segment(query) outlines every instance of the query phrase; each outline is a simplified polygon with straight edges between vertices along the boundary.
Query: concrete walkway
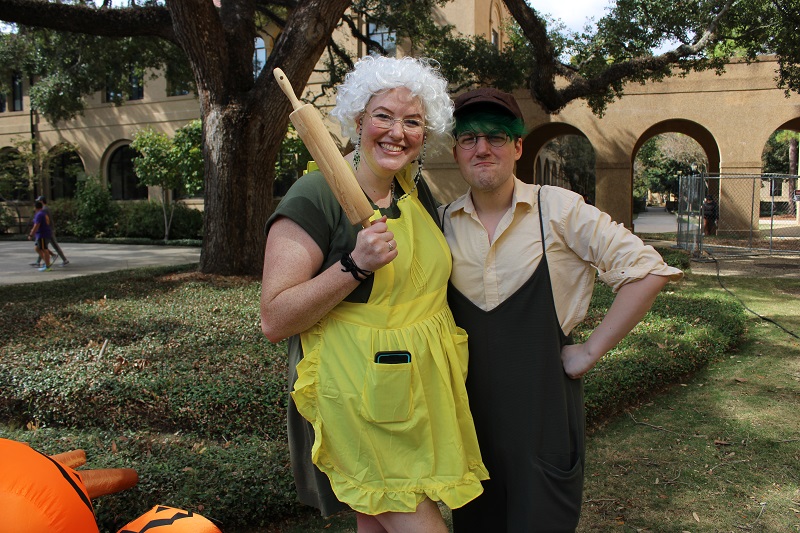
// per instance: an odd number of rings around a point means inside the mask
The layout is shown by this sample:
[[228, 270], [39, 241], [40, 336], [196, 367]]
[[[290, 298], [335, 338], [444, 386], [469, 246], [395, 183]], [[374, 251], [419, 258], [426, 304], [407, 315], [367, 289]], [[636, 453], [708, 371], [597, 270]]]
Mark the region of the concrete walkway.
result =
[[[32, 241], [0, 241], [0, 285], [28, 283], [68, 278], [123, 269], [151, 266], [199, 263], [200, 247], [172, 247], [168, 246], [64, 243], [62, 247], [71, 263], [63, 268], [60, 258], [49, 272], [39, 272], [29, 264], [37, 260]], [[634, 231], [640, 234], [677, 233], [677, 218], [663, 208], [655, 207], [648, 207], [646, 212], [640, 213], [634, 224]]]
[[678, 231], [677, 217], [673, 214], [668, 212], [665, 207], [658, 207], [648, 206], [645, 212], [639, 213], [637, 218], [633, 221], [634, 231], [637, 234], [675, 233]]
[[94, 244], [62, 243], [61, 247], [70, 261], [67, 266], [63, 266], [60, 257], [50, 271], [40, 272], [29, 264], [38, 259], [31, 241], [0, 241], [0, 285], [18, 284], [69, 278], [124, 269], [152, 266], [199, 263], [200, 247], [138, 245]]

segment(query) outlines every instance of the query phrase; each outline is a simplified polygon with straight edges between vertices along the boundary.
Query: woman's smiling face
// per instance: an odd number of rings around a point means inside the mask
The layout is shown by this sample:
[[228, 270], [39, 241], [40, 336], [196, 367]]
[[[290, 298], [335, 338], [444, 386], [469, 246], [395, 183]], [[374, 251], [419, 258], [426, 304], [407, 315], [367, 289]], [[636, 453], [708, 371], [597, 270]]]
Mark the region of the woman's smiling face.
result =
[[[404, 126], [403, 122], [424, 124], [424, 109], [420, 100], [416, 97], [412, 96], [407, 88], [401, 87], [373, 96], [368, 103], [364, 113], [360, 119], [361, 133], [361, 164], [365, 164], [374, 175], [381, 178], [389, 178], [409, 164], [419, 156], [424, 140], [424, 127], [417, 130]], [[395, 120], [388, 129], [374, 126], [372, 116], [377, 115]]]

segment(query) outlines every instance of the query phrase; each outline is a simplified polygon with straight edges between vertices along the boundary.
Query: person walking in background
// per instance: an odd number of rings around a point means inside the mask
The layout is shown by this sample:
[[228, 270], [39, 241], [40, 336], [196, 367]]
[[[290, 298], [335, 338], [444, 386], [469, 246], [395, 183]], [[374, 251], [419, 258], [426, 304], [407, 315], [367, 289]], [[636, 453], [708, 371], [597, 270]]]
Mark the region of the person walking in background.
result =
[[38, 200], [35, 203], [35, 214], [33, 218], [33, 227], [29, 234], [28, 239], [34, 239], [35, 245], [35, 249], [43, 264], [38, 271], [50, 271], [52, 264], [50, 252], [48, 248], [48, 244], [52, 234], [50, 222], [48, 215], [44, 210], [42, 202]]
[[717, 235], [718, 205], [712, 195], [706, 195], [703, 203], [701, 207], [704, 225], [703, 225], [704, 235]]
[[349, 507], [357, 511], [358, 533], [447, 533], [447, 527], [435, 501], [456, 509], [479, 495], [488, 475], [483, 465], [465, 390], [467, 338], [455, 324], [446, 301], [452, 259], [436, 218], [436, 203], [421, 173], [425, 152], [451, 146], [452, 104], [444, 78], [428, 60], [410, 58], [363, 57], [336, 90], [336, 104], [331, 113], [356, 149], [345, 157], [374, 209], [373, 223], [364, 229], [349, 222], [321, 173], [311, 171], [293, 184], [267, 223], [261, 302], [261, 331], [274, 343], [288, 337], [290, 397], [288, 412], [289, 449], [299, 500], [319, 508], [325, 516]]
[[[62, 261], [61, 266], [65, 266], [69, 264], [69, 261], [64, 254], [57, 241], [56, 236], [55, 224], [52, 215], [47, 206], [47, 201], [45, 196], [40, 196], [35, 200], [42, 203], [44, 212], [48, 218], [50, 224], [51, 234], [49, 241], [56, 252], [50, 252], [53, 263], [60, 257]], [[41, 267], [41, 258], [38, 258], [36, 262], [31, 264], [32, 266]]]
[[[454, 257], [449, 302], [457, 324], [468, 332], [469, 357], [467, 391], [483, 459], [492, 479], [483, 482], [484, 494], [453, 512], [454, 533], [515, 532], [569, 532], [577, 528], [581, 507], [584, 470], [584, 404], [581, 378], [641, 320], [668, 279], [680, 279], [682, 272], [665, 264], [657, 252], [603, 212], [585, 202], [579, 194], [557, 187], [526, 184], [514, 177], [514, 166], [522, 154], [523, 115], [513, 95], [486, 87], [468, 92], [455, 98], [455, 160], [470, 189], [465, 195], [440, 210], [444, 233]], [[574, 344], [568, 334], [584, 317], [590, 303], [596, 273], [618, 293], [606, 316], [583, 344]]]

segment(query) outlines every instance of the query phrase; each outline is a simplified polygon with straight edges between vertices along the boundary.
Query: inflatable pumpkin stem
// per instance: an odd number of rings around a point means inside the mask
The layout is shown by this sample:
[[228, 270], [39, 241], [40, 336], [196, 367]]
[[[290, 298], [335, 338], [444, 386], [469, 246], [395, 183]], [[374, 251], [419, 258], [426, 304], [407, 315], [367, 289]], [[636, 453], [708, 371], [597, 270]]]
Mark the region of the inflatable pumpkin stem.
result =
[[92, 499], [97, 497], [122, 491], [135, 486], [138, 482], [138, 475], [136, 471], [129, 468], [117, 468], [115, 469], [104, 469], [82, 470], [77, 472], [80, 476], [87, 490], [88, 495]]
[[84, 450], [79, 449], [51, 455], [51, 458], [69, 467], [74, 469], [85, 464], [86, 462], [86, 455]]

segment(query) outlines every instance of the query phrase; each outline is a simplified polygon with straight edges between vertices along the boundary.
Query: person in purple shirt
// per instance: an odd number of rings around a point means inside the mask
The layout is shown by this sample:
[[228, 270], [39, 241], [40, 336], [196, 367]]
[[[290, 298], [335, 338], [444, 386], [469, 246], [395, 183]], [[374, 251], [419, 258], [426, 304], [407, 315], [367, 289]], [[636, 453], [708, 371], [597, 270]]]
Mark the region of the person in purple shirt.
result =
[[48, 248], [48, 242], [52, 236], [52, 230], [49, 217], [43, 209], [43, 203], [37, 200], [35, 203], [35, 214], [33, 218], [33, 227], [28, 237], [29, 239], [33, 238], [35, 243], [35, 250], [45, 264], [38, 271], [50, 271], [52, 265], [50, 252]]
[[[70, 263], [66, 257], [57, 240], [56, 235], [56, 225], [48, 208], [46, 196], [40, 196], [35, 199], [43, 204], [43, 212], [47, 215], [51, 229], [51, 234], [48, 240], [48, 245], [52, 246], [53, 250], [50, 251], [53, 264], [60, 256], [62, 261], [61, 266], [64, 267]], [[38, 268], [42, 265], [42, 260], [38, 256], [36, 262], [30, 264]]]

